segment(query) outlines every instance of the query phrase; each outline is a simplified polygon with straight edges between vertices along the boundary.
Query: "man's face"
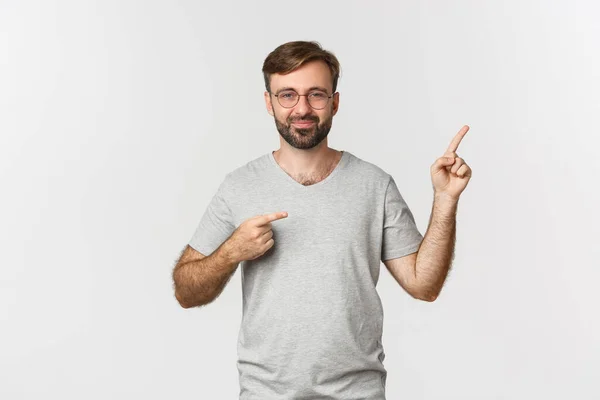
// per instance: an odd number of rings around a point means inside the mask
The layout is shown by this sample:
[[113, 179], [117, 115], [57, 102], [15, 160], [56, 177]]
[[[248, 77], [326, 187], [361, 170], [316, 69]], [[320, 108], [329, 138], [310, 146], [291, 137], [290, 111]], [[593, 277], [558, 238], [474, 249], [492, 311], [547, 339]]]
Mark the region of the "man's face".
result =
[[284, 89], [294, 89], [299, 95], [307, 95], [318, 88], [328, 96], [332, 94], [332, 76], [327, 64], [321, 61], [314, 61], [305, 64], [296, 70], [286, 75], [272, 74], [270, 83], [272, 95], [265, 91], [265, 99], [268, 111], [274, 118], [277, 129], [286, 142], [295, 148], [302, 149], [309, 149], [315, 147], [326, 138], [331, 128], [333, 116], [337, 113], [339, 102], [339, 94], [334, 95], [323, 109], [313, 109], [309, 104], [307, 96], [300, 96], [296, 105], [291, 108], [284, 108], [273, 94], [278, 94]]

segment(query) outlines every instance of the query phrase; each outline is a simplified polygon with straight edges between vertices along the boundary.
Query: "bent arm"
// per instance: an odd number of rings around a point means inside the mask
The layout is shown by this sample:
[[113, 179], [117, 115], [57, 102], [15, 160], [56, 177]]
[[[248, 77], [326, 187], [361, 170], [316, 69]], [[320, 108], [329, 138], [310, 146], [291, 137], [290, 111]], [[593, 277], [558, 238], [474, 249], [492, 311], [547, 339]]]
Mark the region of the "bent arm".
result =
[[456, 214], [458, 201], [442, 196], [435, 196], [429, 226], [417, 254], [415, 266], [415, 285], [424, 300], [433, 301], [438, 297], [450, 269], [454, 254], [456, 234]]
[[230, 249], [228, 241], [225, 241], [218, 249], [208, 256], [205, 256], [188, 245], [183, 252], [173, 271], [173, 278], [175, 289], [175, 296], [180, 305], [184, 308], [190, 308], [205, 305], [213, 301], [222, 291], [237, 268], [239, 261], [233, 257], [233, 253]]

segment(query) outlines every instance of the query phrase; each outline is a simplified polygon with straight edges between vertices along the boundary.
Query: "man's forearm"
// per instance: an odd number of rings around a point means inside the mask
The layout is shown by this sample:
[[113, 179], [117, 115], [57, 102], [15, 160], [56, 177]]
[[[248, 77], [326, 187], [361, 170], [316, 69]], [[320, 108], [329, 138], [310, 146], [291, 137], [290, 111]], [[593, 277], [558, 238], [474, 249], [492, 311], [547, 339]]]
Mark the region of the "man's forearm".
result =
[[188, 308], [207, 304], [213, 301], [221, 292], [235, 271], [239, 262], [232, 255], [227, 242], [224, 242], [221, 246], [210, 255], [200, 260], [196, 260], [184, 261], [177, 265], [173, 273], [173, 277], [175, 284], [175, 290], [176, 298], [183, 307]]
[[434, 200], [429, 225], [418, 252], [416, 262], [415, 278], [417, 285], [425, 300], [432, 301], [436, 299], [440, 292], [451, 266], [452, 261], [454, 254], [456, 231], [456, 215], [458, 200], [450, 197], [434, 195]]

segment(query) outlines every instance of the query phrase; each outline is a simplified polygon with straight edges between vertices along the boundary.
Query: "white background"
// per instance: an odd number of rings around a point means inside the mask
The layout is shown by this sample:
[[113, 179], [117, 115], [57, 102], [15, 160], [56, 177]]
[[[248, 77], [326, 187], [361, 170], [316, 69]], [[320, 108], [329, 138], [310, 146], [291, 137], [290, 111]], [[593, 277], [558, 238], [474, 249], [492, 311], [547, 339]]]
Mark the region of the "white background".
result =
[[235, 2], [167, 1], [14, 1], [0, 1], [0, 171], [1, 175], [0, 330], [0, 398], [5, 399], [237, 399], [236, 343], [241, 314], [241, 291], [239, 270], [216, 302], [202, 308], [183, 310], [173, 296], [171, 270], [225, 173], [279, 147], [279, 136], [263, 102], [262, 60], [277, 46], [291, 40], [316, 40], [337, 55], [342, 65], [340, 109], [329, 137], [329, 145], [374, 163], [393, 175], [424, 234], [433, 200], [429, 169], [464, 123], [471, 127], [458, 152], [473, 169], [473, 177], [459, 204], [455, 264], [440, 297], [433, 304], [414, 300], [399, 287], [384, 266], [378, 287], [385, 311], [384, 339], [388, 399], [600, 399], [600, 323], [598, 317], [599, 215], [600, 55], [600, 6], [594, 1], [369, 1]]

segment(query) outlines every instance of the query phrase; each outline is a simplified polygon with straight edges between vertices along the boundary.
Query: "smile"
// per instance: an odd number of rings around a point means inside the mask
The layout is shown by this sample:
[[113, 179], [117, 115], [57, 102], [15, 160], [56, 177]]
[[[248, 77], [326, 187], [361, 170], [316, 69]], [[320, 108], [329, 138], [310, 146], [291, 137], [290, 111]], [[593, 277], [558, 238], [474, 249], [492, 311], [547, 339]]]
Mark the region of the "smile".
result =
[[293, 122], [292, 125], [293, 125], [300, 128], [305, 128], [313, 126], [315, 123], [312, 121], [296, 121], [298, 122]]

